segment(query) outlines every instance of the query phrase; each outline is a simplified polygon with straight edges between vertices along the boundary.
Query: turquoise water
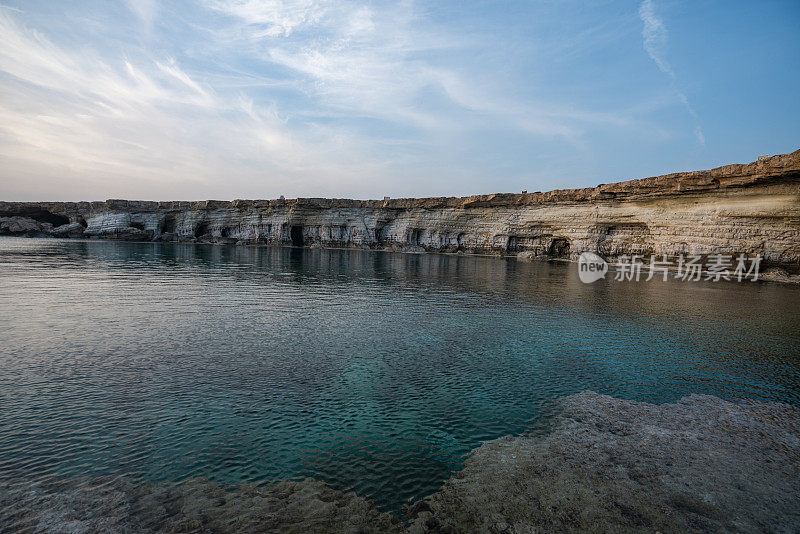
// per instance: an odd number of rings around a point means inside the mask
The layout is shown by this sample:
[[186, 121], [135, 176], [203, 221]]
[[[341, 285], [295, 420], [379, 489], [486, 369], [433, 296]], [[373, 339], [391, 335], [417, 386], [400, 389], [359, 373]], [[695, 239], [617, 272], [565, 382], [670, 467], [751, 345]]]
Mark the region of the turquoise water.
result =
[[767, 283], [614, 282], [580, 283], [575, 264], [533, 262], [454, 255], [420, 255], [348, 250], [316, 250], [1, 238], [0, 251], [0, 479], [113, 474], [172, 482], [200, 476], [231, 483], [312, 476], [374, 499], [384, 509], [433, 493], [480, 441], [545, 427], [559, 397], [588, 389], [629, 399], [664, 403], [693, 392], [800, 403], [800, 287]]

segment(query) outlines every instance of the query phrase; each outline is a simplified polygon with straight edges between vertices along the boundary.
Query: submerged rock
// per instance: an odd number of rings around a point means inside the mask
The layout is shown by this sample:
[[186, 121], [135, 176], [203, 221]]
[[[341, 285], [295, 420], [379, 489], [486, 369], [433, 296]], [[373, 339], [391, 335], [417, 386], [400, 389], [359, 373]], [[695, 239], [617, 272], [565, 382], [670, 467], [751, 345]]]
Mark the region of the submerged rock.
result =
[[766, 281], [786, 283], [800, 284], [800, 275], [792, 275], [780, 268], [771, 268], [759, 276], [759, 279]]
[[712, 396], [691, 395], [674, 404], [657, 405], [622, 400], [586, 391], [564, 399], [564, 411], [547, 436], [506, 437], [486, 443], [474, 451], [463, 470], [447, 481], [441, 491], [425, 499], [425, 506], [412, 510], [411, 532], [722, 532], [797, 532], [800, 527], [800, 410], [787, 404], [755, 402], [731, 403]]
[[800, 528], [800, 409], [785, 404], [748, 401], [736, 403], [705, 395], [690, 395], [673, 404], [658, 405], [622, 400], [586, 391], [563, 399], [563, 411], [548, 434], [502, 438], [484, 443], [467, 460], [464, 469], [447, 481], [440, 491], [405, 508], [406, 524], [392, 514], [379, 512], [373, 503], [350, 492], [341, 492], [313, 479], [264, 485], [227, 486], [204, 480], [190, 480], [175, 484], [143, 481], [125, 477], [87, 477], [53, 478], [37, 482], [0, 483], [0, 531], [70, 533], [117, 532], [325, 532], [500, 533], [587, 532], [797, 532]]
[[110, 478], [80, 477], [52, 480], [43, 483], [0, 486], [0, 532], [86, 533], [105, 532], [163, 532], [172, 533], [207, 532], [224, 533], [257, 532], [303, 533], [402, 532], [404, 527], [397, 517], [378, 511], [371, 502], [352, 493], [334, 490], [322, 482], [311, 479], [300, 481], [286, 481], [264, 486], [249, 484], [231, 487], [204, 480], [191, 480], [176, 484], [145, 482], [123, 477]]

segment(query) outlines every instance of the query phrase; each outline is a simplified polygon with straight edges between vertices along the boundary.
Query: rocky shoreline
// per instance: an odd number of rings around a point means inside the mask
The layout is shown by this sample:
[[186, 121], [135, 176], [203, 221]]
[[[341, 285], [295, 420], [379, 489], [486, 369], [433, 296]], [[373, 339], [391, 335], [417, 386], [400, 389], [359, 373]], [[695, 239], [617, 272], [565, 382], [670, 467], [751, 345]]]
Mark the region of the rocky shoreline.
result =
[[370, 501], [311, 479], [258, 486], [249, 484], [232, 487], [198, 479], [175, 484], [136, 481], [123, 477], [85, 477], [38, 482], [0, 483], [0, 523], [3, 532], [414, 532], [485, 532], [502, 533], [571, 532], [796, 532], [800, 527], [800, 408], [780, 403], [747, 401], [730, 402], [712, 396], [694, 395], [663, 405], [623, 400], [587, 391], [562, 399], [563, 409], [548, 434], [502, 438], [482, 444], [467, 458], [464, 469], [454, 474], [438, 492], [405, 508], [403, 517], [379, 511]]
[[111, 200], [100, 202], [0, 202], [0, 234], [7, 235], [265, 245], [380, 249], [401, 251], [470, 253], [548, 258], [574, 259], [587, 250], [611, 258], [629, 254], [677, 256], [681, 254], [761, 254], [765, 266], [780, 267], [792, 275], [800, 270], [800, 150], [746, 164], [729, 165], [710, 170], [680, 173], [578, 189], [529, 193], [410, 199], [361, 200], [304, 198], [299, 199], [169, 202]]
[[465, 468], [447, 481], [441, 491], [411, 507], [417, 514], [411, 532], [794, 532], [800, 528], [800, 409], [784, 404], [747, 401], [736, 403], [705, 395], [690, 395], [673, 404], [653, 405], [586, 392], [563, 399], [564, 410], [552, 432], [542, 437], [506, 437], [483, 444], [466, 461]]

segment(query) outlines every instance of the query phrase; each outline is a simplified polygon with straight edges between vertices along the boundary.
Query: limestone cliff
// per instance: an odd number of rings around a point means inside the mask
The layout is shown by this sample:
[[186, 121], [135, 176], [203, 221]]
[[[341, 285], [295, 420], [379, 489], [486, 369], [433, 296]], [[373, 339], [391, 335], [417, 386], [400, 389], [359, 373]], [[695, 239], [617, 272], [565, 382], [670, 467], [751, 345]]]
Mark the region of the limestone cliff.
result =
[[800, 150], [746, 164], [728, 165], [711, 170], [680, 173], [578, 189], [530, 193], [410, 199], [364, 200], [304, 198], [286, 200], [182, 201], [161, 202], [110, 200], [103, 202], [0, 202], [0, 230], [1, 234], [281, 245], [373, 248], [399, 250], [480, 253], [572, 258], [587, 250], [611, 257], [626, 254], [761, 254], [767, 263], [797, 269], [800, 264]]

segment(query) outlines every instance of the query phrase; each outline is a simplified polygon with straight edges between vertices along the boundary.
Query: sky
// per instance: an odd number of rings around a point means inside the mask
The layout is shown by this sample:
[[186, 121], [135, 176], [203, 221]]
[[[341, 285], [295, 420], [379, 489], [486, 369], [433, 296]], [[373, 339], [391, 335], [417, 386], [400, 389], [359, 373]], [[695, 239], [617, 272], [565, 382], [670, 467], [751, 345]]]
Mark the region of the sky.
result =
[[786, 153], [800, 148], [800, 4], [797, 0], [490, 1], [210, 0], [58, 0], [0, 0], [0, 200], [182, 200], [296, 197], [362, 198], [448, 196], [572, 188], [755, 160], [758, 155]]

